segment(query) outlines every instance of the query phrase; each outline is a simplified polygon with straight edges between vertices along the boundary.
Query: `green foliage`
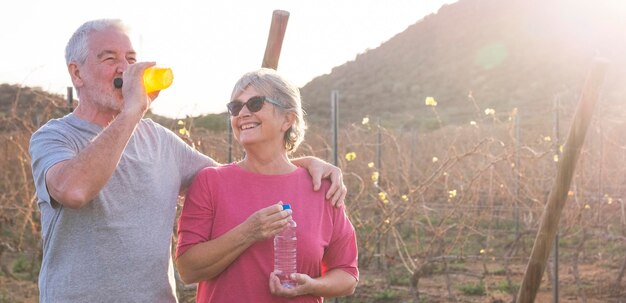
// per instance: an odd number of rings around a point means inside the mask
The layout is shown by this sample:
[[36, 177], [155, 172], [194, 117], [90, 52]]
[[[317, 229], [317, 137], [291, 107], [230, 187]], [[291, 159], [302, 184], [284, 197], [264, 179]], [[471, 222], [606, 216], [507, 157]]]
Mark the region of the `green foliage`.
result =
[[482, 281], [478, 283], [474, 283], [462, 284], [458, 286], [458, 289], [467, 295], [478, 296], [482, 296], [486, 294], [485, 286], [483, 281]]
[[448, 269], [452, 271], [464, 272], [468, 270], [466, 264], [461, 260], [457, 262], [452, 262], [448, 264]]
[[388, 280], [391, 285], [404, 286], [409, 286], [410, 284], [410, 275], [406, 271], [394, 270], [390, 270], [389, 274], [388, 275]]
[[504, 268], [500, 267], [497, 268], [490, 272], [492, 273], [490, 274], [494, 275], [501, 276], [506, 274], [506, 270]]
[[29, 272], [27, 271], [31, 268], [31, 264], [30, 262], [24, 255], [20, 255], [14, 263], [13, 266], [13, 272], [18, 273], [22, 273]]
[[395, 290], [388, 288], [386, 288], [374, 295], [374, 299], [377, 301], [382, 301], [398, 299], [399, 295]]
[[[14, 233], [12, 229], [6, 228], [0, 228], [0, 237], [8, 238], [13, 237], [14, 237]], [[4, 185], [0, 185], [0, 189], [5, 189], [2, 187], [6, 187]]]
[[608, 254], [609, 255], [619, 255], [623, 253], [626, 249], [622, 243], [616, 242], [611, 242], [603, 244], [604, 248], [604, 252]]
[[512, 283], [510, 286], [509, 283], [505, 280], [504, 280], [497, 282], [493, 287], [494, 289], [499, 291], [504, 292], [511, 294], [517, 293], [520, 287], [520, 284], [516, 283]]
[[2, 289], [2, 291], [0, 293], [0, 303], [8, 303], [12, 302], [10, 298], [9, 297], [8, 290], [4, 289]]

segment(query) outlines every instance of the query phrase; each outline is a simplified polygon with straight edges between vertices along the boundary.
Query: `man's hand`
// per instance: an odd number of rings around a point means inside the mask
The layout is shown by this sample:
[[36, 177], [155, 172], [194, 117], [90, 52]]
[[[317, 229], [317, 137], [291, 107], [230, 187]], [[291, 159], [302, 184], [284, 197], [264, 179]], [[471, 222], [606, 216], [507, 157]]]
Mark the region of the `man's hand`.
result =
[[347, 193], [347, 189], [343, 182], [343, 176], [341, 170], [337, 167], [316, 157], [304, 157], [291, 160], [295, 165], [306, 168], [311, 176], [313, 181], [314, 191], [318, 191], [321, 186], [321, 180], [327, 178], [331, 180], [331, 185], [326, 194], [326, 199], [331, 199], [331, 201], [335, 207], [339, 207], [345, 204], [345, 197]]
[[124, 72], [122, 77], [123, 79], [122, 94], [124, 97], [124, 102], [122, 111], [131, 111], [140, 113], [142, 117], [148, 109], [151, 102], [158, 94], [152, 94], [148, 96], [145, 91], [145, 87], [143, 81], [143, 75], [146, 69], [155, 65], [155, 62], [140, 62], [129, 65], [128, 67]]

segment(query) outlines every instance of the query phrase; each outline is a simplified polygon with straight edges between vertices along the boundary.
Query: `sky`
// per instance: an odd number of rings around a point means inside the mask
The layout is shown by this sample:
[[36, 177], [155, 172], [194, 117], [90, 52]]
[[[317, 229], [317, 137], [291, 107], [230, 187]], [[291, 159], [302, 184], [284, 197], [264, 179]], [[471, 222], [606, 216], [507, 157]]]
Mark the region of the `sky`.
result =
[[153, 113], [173, 118], [224, 112], [233, 86], [240, 76], [261, 66], [273, 10], [284, 10], [290, 13], [277, 71], [301, 88], [315, 77], [330, 73], [332, 68], [353, 60], [359, 54], [375, 48], [431, 13], [436, 13], [442, 5], [453, 3], [457, 0], [232, 0], [212, 1], [112, 0], [108, 1], [44, 0], [20, 0], [2, 4], [3, 15], [0, 19], [0, 42], [0, 82], [35, 87], [64, 96], [71, 83], [65, 64], [64, 49], [70, 36], [85, 21], [103, 18], [120, 18], [132, 28], [131, 36], [139, 61], [155, 61], [157, 66], [170, 67], [174, 73], [174, 81], [171, 87], [161, 92], [150, 108]]

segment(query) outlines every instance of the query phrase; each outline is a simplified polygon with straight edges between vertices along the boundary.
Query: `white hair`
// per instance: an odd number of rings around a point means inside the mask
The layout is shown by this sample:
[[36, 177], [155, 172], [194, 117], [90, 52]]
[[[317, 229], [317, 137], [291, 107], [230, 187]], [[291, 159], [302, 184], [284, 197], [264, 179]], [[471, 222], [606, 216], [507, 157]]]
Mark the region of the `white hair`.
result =
[[89, 34], [94, 31], [101, 31], [110, 28], [116, 28], [121, 30], [124, 32], [128, 32], [128, 28], [120, 19], [99, 19], [95, 20], [87, 21], [76, 30], [67, 43], [65, 50], [65, 58], [67, 66], [71, 63], [83, 64], [86, 60], [88, 55], [88, 51], [87, 47]]

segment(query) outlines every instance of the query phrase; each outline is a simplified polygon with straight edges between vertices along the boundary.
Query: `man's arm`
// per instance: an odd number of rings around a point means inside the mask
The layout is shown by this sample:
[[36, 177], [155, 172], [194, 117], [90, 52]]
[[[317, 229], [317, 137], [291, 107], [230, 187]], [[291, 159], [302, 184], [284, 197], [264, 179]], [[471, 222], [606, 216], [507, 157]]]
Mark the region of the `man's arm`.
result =
[[292, 163], [300, 167], [306, 168], [312, 177], [314, 189], [316, 191], [320, 189], [321, 185], [321, 180], [325, 178], [329, 178], [331, 182], [331, 186], [326, 194], [326, 199], [331, 199], [331, 202], [337, 207], [343, 205], [347, 191], [346, 187], [343, 183], [343, 176], [341, 170], [337, 167], [316, 157], [307, 156], [293, 159], [290, 159]]
[[[121, 111], [107, 127], [95, 139], [91, 144], [81, 151], [72, 159], [60, 162], [50, 167], [45, 177], [46, 183], [50, 197], [62, 205], [72, 208], [80, 208], [92, 200], [108, 181], [119, 163], [121, 156], [137, 125], [147, 110], [151, 100], [146, 94], [141, 82], [143, 73], [146, 68], [154, 65], [153, 61], [129, 65], [123, 76], [126, 84], [122, 90], [124, 100]], [[88, 111], [94, 110], [95, 105], [90, 104], [86, 106]], [[90, 112], [86, 115], [95, 114], [103, 114]], [[150, 95], [155, 98], [158, 93]], [[80, 111], [80, 104], [76, 114]]]
[[60, 162], [52, 166], [45, 176], [47, 188], [51, 198], [63, 205], [72, 208], [79, 208], [85, 205], [95, 197], [98, 192], [102, 189], [114, 172], [125, 148], [137, 124], [141, 118], [141, 115], [132, 115], [120, 113], [115, 119], [91, 144], [81, 151], [72, 159]]

